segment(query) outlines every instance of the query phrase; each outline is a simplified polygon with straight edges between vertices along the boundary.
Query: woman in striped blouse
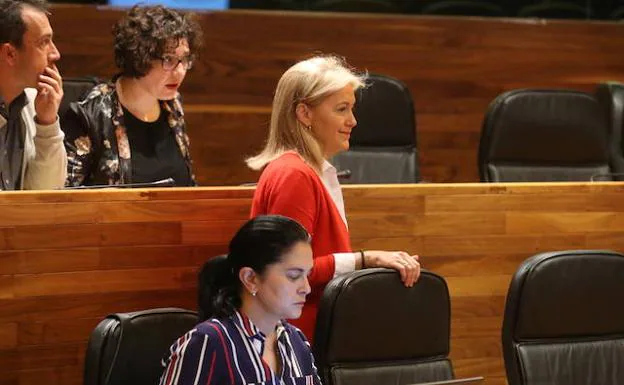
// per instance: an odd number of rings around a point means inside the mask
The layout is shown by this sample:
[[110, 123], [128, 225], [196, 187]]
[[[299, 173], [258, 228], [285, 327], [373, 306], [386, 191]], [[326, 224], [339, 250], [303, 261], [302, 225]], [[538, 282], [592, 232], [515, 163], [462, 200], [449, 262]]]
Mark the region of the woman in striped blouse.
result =
[[163, 363], [165, 369], [159, 385], [219, 385], [224, 384], [321, 385], [308, 342], [301, 331], [283, 320], [299, 318], [310, 287], [307, 276], [312, 268], [313, 262], [309, 236], [306, 230], [294, 220], [278, 215], [256, 217], [244, 224], [231, 241], [227, 258], [210, 260], [202, 270], [200, 277], [200, 306], [209, 319], [201, 323], [176, 341], [170, 349], [170, 355]]

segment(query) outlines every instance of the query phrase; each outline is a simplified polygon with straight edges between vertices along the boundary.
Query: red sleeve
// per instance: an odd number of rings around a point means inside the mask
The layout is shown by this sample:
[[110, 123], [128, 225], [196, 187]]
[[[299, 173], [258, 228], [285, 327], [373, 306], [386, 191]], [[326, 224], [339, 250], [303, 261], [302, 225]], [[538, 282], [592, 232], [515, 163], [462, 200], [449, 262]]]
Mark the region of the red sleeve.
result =
[[[264, 170], [269, 172], [258, 185], [252, 207], [252, 217], [265, 214], [277, 214], [289, 217], [297, 221], [309, 232], [311, 236], [315, 237], [316, 224], [321, 190], [317, 178], [300, 169], [283, 167], [277, 170]], [[327, 255], [314, 255], [314, 264], [309, 276], [309, 282], [313, 288], [318, 286], [323, 287], [334, 277], [335, 263], [333, 254]]]

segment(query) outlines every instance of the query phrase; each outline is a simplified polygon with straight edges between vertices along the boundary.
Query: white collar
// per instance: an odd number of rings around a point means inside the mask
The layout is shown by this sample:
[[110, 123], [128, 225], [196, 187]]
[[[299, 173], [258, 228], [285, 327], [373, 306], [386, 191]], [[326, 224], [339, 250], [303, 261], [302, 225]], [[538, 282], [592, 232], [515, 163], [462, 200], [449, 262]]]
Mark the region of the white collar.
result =
[[336, 168], [327, 160], [324, 160], [323, 164], [322, 165], [322, 170], [323, 174], [327, 172], [336, 172]]

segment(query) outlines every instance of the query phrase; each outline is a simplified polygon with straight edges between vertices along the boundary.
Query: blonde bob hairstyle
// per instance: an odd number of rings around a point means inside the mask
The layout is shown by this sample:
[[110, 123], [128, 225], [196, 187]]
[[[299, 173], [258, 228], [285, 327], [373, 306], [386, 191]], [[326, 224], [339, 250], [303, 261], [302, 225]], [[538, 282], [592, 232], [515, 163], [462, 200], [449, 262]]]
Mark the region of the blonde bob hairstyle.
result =
[[297, 63], [288, 69], [282, 76], [277, 85], [272, 106], [269, 134], [265, 147], [258, 155], [249, 158], [245, 161], [251, 169], [259, 170], [287, 151], [297, 151], [320, 175], [324, 159], [322, 149], [312, 130], [304, 126], [297, 118], [296, 111], [298, 104], [303, 103], [310, 107], [316, 106], [329, 96], [350, 85], [356, 90], [365, 85], [366, 75], [357, 75], [348, 66], [344, 60], [335, 56], [316, 56]]

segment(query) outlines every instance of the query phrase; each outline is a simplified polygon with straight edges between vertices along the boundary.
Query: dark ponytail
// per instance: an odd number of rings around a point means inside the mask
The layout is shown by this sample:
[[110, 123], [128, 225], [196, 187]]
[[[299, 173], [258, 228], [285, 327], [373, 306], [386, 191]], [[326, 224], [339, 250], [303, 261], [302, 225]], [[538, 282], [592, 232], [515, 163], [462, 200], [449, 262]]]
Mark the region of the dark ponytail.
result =
[[240, 269], [244, 267], [250, 267], [259, 275], [263, 274], [267, 266], [281, 261], [282, 256], [299, 242], [310, 242], [310, 238], [306, 230], [297, 222], [287, 217], [276, 215], [255, 217], [244, 224], [233, 237], [229, 245], [229, 255], [214, 257], [206, 262], [199, 273], [198, 294], [199, 316], [201, 322], [211, 318], [222, 318], [230, 315], [242, 305], [240, 292], [242, 285], [238, 277]]
[[238, 277], [235, 277], [227, 259], [227, 255], [220, 255], [212, 258], [204, 264], [199, 273], [198, 286], [198, 298], [199, 318], [201, 322], [213, 317], [219, 317], [240, 306], [240, 298], [238, 294], [239, 287], [236, 283]]

